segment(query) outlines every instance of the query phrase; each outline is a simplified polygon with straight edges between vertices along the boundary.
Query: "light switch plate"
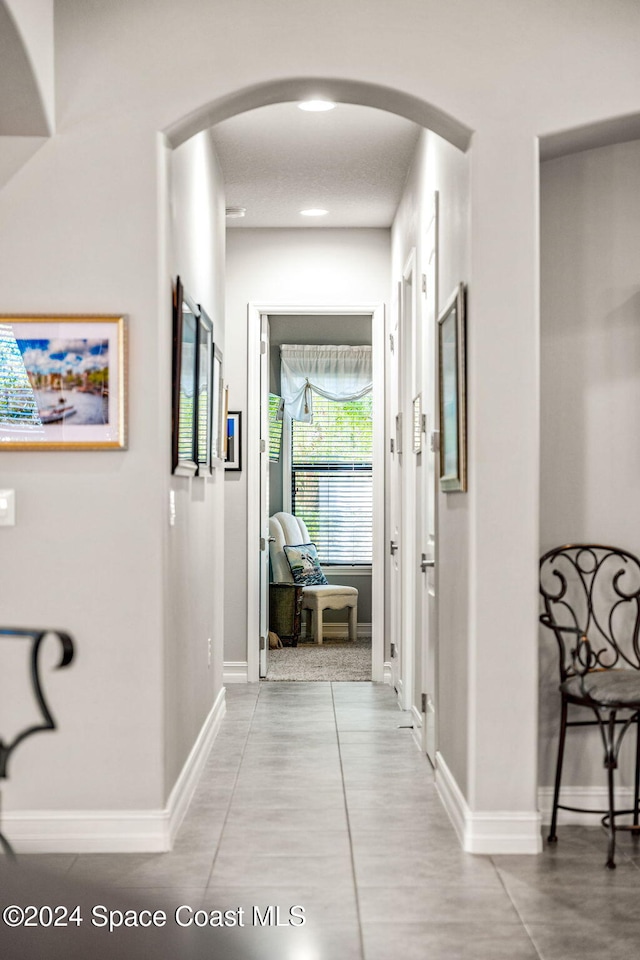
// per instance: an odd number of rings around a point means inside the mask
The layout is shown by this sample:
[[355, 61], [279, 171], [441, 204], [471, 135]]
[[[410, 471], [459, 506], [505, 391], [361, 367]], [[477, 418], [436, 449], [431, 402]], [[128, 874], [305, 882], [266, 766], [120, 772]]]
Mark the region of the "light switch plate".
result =
[[0, 525], [9, 526], [15, 526], [15, 490], [11, 489], [0, 490]]

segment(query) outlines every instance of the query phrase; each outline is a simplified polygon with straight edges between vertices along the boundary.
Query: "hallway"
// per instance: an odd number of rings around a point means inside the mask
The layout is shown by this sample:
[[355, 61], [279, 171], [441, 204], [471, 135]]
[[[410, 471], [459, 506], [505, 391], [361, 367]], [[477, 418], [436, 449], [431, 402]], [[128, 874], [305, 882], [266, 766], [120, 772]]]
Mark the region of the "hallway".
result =
[[[622, 837], [617, 871], [606, 871], [604, 837], [598, 828], [563, 828], [558, 846], [539, 857], [480, 857], [463, 854], [434, 789], [430, 767], [413, 745], [408, 715], [398, 711], [393, 690], [380, 683], [238, 684], [227, 689], [228, 712], [172, 853], [156, 855], [94, 855], [37, 858], [66, 872], [69, 881], [115, 888], [111, 905], [122, 907], [141, 898], [148, 902], [222, 909], [280, 906], [283, 923], [294, 904], [305, 907], [306, 925], [268, 929], [248, 926], [228, 932], [234, 957], [254, 956], [264, 960], [443, 960], [585, 960], [625, 958], [635, 953], [640, 939], [637, 900], [640, 883], [640, 859], [633, 860], [631, 842]], [[215, 957], [216, 930], [206, 932]]]

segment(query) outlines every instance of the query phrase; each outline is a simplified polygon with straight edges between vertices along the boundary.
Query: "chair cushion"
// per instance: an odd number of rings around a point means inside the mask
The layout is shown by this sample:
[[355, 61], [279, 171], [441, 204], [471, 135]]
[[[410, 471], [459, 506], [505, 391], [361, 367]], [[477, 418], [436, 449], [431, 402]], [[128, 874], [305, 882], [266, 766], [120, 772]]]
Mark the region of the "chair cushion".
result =
[[295, 583], [305, 587], [309, 585], [329, 584], [320, 565], [315, 544], [307, 543], [294, 546], [284, 545], [283, 549], [289, 565]]
[[353, 597], [357, 598], [358, 594], [358, 589], [354, 587], [325, 583], [325, 585], [320, 585], [306, 586], [303, 592], [303, 596], [312, 595], [316, 595], [322, 597], [332, 595], [347, 597]]
[[640, 671], [633, 669], [614, 669], [593, 672], [585, 675], [583, 688], [580, 677], [574, 676], [564, 682], [560, 688], [565, 693], [580, 698], [586, 696], [604, 706], [640, 706]]

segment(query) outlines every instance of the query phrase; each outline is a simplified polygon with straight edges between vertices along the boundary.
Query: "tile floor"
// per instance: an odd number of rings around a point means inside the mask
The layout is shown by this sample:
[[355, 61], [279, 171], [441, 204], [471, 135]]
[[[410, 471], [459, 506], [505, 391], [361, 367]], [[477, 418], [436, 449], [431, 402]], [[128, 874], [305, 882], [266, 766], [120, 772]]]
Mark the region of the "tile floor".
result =
[[113, 885], [113, 902], [136, 898], [206, 909], [230, 909], [279, 905], [281, 922], [288, 920], [288, 908], [296, 903], [306, 908], [306, 925], [205, 931], [208, 957], [304, 960], [424, 960], [616, 960], [637, 955], [640, 948], [640, 851], [623, 837], [616, 871], [605, 870], [605, 838], [599, 828], [563, 828], [559, 843], [539, 857], [476, 857], [463, 854], [434, 788], [431, 770], [413, 743], [406, 715], [398, 710], [390, 687], [368, 683], [320, 683], [241, 684], [228, 688], [228, 713], [172, 853], [155, 855], [93, 855], [47, 858], [71, 883]]

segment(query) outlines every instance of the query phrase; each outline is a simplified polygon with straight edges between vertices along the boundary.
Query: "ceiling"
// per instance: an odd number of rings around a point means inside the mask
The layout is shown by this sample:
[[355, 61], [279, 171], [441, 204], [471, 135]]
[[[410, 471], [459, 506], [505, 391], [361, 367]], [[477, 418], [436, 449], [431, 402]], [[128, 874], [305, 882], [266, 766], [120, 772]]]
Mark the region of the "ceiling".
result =
[[[334, 110], [319, 113], [300, 110], [295, 103], [282, 103], [246, 112], [216, 125], [212, 131], [225, 182], [226, 205], [246, 207], [246, 216], [241, 219], [227, 219], [227, 227], [368, 227], [387, 228], [391, 226], [415, 149], [420, 127], [394, 114], [371, 108], [339, 103]], [[328, 215], [321, 217], [302, 217], [299, 211], [311, 207], [328, 209]]]

